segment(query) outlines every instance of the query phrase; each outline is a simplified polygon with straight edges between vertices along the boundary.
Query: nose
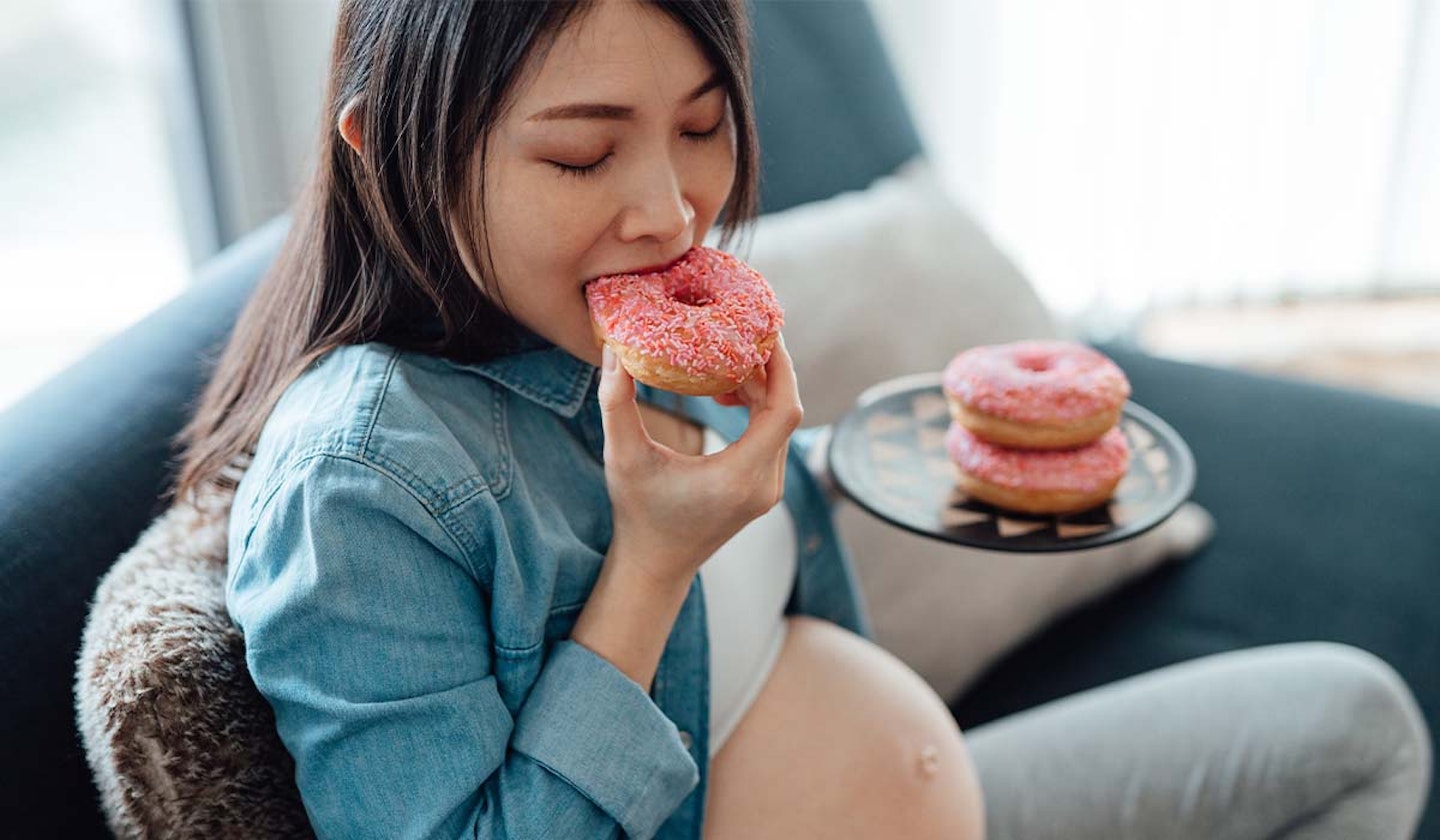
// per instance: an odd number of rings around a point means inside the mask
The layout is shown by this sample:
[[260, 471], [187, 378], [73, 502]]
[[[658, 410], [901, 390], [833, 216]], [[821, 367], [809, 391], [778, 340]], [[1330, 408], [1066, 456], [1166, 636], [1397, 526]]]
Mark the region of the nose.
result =
[[686, 196], [678, 173], [669, 160], [662, 157], [639, 175], [620, 218], [619, 237], [627, 243], [650, 239], [662, 244], [670, 242], [688, 231], [695, 216], [694, 208]]

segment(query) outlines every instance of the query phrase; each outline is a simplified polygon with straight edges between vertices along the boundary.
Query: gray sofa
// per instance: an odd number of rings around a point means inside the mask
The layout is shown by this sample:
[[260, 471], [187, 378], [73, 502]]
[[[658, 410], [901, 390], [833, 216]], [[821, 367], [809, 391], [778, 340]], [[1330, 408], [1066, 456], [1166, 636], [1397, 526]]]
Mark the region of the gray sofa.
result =
[[[1104, 347], [1131, 374], [1136, 400], [1162, 415], [1188, 439], [1201, 467], [1195, 495], [1219, 520], [1218, 537], [1200, 557], [1154, 574], [1071, 616], [1007, 657], [952, 707], [959, 721], [968, 726], [1065, 694], [1169, 663], [1217, 651], [1271, 642], [1324, 638], [1355, 644], [1383, 656], [1408, 679], [1431, 721], [1440, 720], [1440, 621], [1431, 601], [1440, 583], [1440, 410], [1360, 394], [1160, 360], [1123, 345]], [[6, 677], [0, 701], [0, 832], [7, 836], [82, 838], [107, 834], [75, 727], [71, 681], [86, 610], [98, 580], [152, 518], [174, 464], [169, 446], [247, 295], [273, 256], [287, 222], [282, 217], [246, 238], [209, 264], [192, 289], [0, 415], [0, 673]], [[865, 7], [861, 4], [761, 2], [756, 9], [756, 91], [763, 152], [763, 207], [770, 212], [867, 185], [922, 149]], [[1421, 836], [1440, 837], [1433, 803]]]

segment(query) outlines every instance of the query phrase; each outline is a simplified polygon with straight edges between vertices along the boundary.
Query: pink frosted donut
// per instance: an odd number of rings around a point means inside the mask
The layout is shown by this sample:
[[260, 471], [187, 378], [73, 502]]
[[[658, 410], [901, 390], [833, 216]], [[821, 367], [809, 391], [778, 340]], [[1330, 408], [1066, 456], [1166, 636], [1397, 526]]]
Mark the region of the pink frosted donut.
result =
[[1095, 442], [1074, 450], [1030, 451], [997, 446], [981, 439], [957, 422], [951, 422], [946, 435], [947, 452], [956, 469], [961, 487], [971, 496], [1009, 510], [1040, 514], [1070, 513], [1088, 509], [1109, 499], [1129, 467], [1130, 451], [1123, 433], [1117, 428], [1110, 429]]
[[1069, 341], [1028, 341], [976, 347], [957, 354], [944, 369], [942, 384], [954, 419], [985, 441], [1006, 446], [1031, 449], [1066, 449], [1094, 442], [1115, 425], [1132, 390], [1124, 373], [1112, 360], [1088, 346]]
[[759, 273], [731, 255], [709, 247], [696, 246], [663, 271], [602, 276], [586, 284], [585, 291], [597, 339], [610, 345], [627, 371], [637, 380], [668, 391], [689, 395], [712, 396], [736, 390], [757, 368], [767, 363], [783, 322], [783, 312], [770, 286]]

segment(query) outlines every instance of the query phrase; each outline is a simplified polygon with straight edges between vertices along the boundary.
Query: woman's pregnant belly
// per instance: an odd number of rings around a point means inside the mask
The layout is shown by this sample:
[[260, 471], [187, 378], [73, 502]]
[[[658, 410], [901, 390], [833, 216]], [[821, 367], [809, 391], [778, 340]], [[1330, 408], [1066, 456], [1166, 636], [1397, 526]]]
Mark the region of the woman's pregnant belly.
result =
[[941, 838], [959, 840], [983, 837], [983, 805], [975, 772], [959, 730], [944, 703], [919, 676], [892, 655], [867, 640], [829, 622], [809, 617], [790, 617], [787, 638], [766, 684], [710, 766], [704, 834], [707, 840], [771, 838]]

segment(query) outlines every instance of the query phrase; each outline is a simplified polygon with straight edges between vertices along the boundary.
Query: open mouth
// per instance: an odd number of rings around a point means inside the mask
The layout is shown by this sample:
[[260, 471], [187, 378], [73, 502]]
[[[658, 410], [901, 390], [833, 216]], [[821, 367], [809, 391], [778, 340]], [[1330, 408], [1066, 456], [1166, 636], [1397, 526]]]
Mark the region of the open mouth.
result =
[[688, 250], [669, 262], [605, 273], [588, 279], [581, 285], [587, 285], [595, 280], [605, 276], [630, 275], [657, 273], [667, 270], [685, 258], [693, 248]]

